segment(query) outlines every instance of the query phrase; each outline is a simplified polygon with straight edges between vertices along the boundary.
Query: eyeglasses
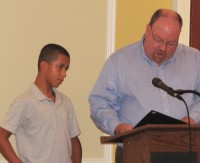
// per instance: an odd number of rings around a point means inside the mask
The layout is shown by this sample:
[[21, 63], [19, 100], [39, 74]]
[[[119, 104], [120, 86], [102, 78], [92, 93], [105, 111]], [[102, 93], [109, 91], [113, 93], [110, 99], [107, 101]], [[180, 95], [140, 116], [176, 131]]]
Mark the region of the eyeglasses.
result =
[[154, 43], [158, 46], [160, 46], [164, 44], [168, 47], [171, 48], [175, 48], [178, 44], [178, 42], [174, 42], [172, 41], [164, 43], [166, 42], [162, 39], [158, 37], [153, 34], [152, 27], [151, 28], [152, 37], [154, 41]]

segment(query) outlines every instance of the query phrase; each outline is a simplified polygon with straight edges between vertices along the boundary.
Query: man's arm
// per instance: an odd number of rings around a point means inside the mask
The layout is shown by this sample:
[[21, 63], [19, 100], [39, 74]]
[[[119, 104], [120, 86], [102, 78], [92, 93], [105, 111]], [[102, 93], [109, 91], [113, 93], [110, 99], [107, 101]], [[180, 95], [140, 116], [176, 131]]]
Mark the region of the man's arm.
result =
[[15, 152], [9, 141], [9, 137], [13, 134], [12, 133], [0, 127], [0, 152], [9, 163], [22, 163], [22, 162], [18, 157]]
[[75, 138], [71, 138], [72, 148], [72, 163], [81, 163], [82, 159], [82, 149], [80, 141], [78, 137], [73, 137]]

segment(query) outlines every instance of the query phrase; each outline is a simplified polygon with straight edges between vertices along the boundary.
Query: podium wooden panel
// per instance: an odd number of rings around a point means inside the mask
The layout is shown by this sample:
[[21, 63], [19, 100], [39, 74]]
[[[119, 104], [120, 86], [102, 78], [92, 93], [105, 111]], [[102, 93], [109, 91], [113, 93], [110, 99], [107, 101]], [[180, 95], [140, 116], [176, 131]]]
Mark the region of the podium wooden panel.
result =
[[[119, 143], [123, 143], [123, 163], [155, 163], [155, 161], [152, 161], [153, 154], [160, 154], [164, 153], [173, 154], [177, 155], [181, 153], [185, 156], [185, 155], [190, 153], [190, 145], [189, 132], [188, 125], [184, 124], [179, 125], [157, 124], [148, 124], [150, 125], [145, 125], [141, 127], [136, 128], [131, 131], [118, 135], [112, 136], [101, 136], [101, 144]], [[191, 141], [192, 151], [196, 156], [196, 161], [191, 162], [200, 163], [200, 125], [191, 125]], [[163, 163], [165, 162], [167, 161], [163, 161]], [[158, 162], [161, 163], [161, 161]]]

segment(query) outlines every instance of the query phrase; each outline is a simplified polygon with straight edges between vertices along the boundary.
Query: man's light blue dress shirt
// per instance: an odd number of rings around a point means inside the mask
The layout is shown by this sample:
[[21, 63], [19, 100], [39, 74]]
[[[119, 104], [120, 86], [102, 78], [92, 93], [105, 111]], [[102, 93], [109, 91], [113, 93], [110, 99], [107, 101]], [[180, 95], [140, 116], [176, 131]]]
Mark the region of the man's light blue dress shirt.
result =
[[[159, 66], [148, 58], [144, 52], [143, 44], [143, 40], [140, 41], [119, 50], [112, 54], [106, 62], [94, 87], [90, 94], [89, 99], [91, 110], [91, 117], [97, 127], [104, 132], [110, 135], [114, 135], [114, 129], [118, 124], [123, 123], [135, 125], [151, 110], [155, 110], [175, 118], [181, 119], [187, 115], [186, 107], [183, 102], [169, 95], [164, 91], [152, 85], [152, 79], [156, 77], [160, 78], [164, 83], [174, 89], [193, 90], [200, 92], [200, 52], [196, 49], [179, 44], [174, 55], [171, 59]], [[194, 119], [196, 122], [200, 122], [200, 98], [191, 94], [183, 94], [182, 96], [189, 108], [190, 112], [190, 117]]]

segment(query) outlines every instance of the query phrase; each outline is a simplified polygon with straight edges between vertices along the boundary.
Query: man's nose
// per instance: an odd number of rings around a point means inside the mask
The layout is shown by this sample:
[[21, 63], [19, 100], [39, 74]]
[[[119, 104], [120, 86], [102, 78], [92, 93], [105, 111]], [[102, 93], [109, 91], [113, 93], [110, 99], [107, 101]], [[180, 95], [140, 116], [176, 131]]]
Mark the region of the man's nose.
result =
[[164, 44], [160, 45], [160, 50], [165, 51], [166, 51], [167, 45], [166, 43], [162, 43]]

